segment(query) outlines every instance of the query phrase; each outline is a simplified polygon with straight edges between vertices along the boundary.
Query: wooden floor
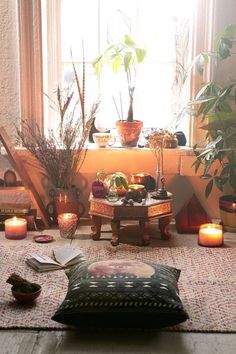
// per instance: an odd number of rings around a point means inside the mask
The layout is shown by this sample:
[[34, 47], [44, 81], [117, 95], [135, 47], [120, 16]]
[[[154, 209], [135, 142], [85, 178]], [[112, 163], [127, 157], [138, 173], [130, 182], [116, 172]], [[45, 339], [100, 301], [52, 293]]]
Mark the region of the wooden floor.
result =
[[134, 354], [190, 354], [235, 354], [236, 342], [236, 334], [210, 334], [188, 333], [172, 333], [162, 332], [154, 334], [148, 333], [124, 333], [120, 332], [116, 333], [92, 333], [88, 334], [84, 333], [53, 331], [0, 331], [0, 353], [3, 354], [62, 354], [88, 354], [92, 353], [101, 354], [121, 354], [125, 353]]
[[[72, 331], [43, 331], [21, 330], [0, 330], [0, 354], [75, 354], [73, 353], [84, 354], [96, 353], [103, 354], [121, 354], [125, 353], [134, 354], [192, 354], [236, 354], [236, 334], [204, 334], [200, 333], [166, 332], [116, 331], [96, 331], [96, 333], [91, 333]], [[154, 234], [152, 240], [152, 244], [156, 246], [166, 247], [175, 246], [188, 246], [197, 247], [197, 235], [177, 235], [172, 224], [172, 238], [168, 241], [161, 241]], [[140, 241], [137, 227], [133, 226], [125, 230], [121, 238], [121, 242], [136, 244]], [[225, 233], [225, 246], [236, 247], [236, 234]], [[85, 225], [81, 225], [79, 229], [84, 238], [84, 243], [91, 243], [96, 241], [90, 240], [88, 227], [85, 222]], [[104, 240], [97, 242], [107, 243], [111, 237], [108, 224], [105, 228]]]

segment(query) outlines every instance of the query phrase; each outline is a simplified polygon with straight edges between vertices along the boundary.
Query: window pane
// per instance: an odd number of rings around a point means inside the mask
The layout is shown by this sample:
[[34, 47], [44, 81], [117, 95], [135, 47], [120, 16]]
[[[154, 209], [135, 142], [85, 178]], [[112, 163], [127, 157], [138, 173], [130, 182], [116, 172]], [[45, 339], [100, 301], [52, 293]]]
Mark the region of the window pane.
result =
[[81, 43], [83, 40], [86, 56], [86, 58], [91, 61], [97, 56], [98, 50], [98, 39], [97, 35], [98, 27], [98, 0], [61, 0], [61, 27], [62, 61], [67, 62], [71, 61], [71, 57], [70, 53], [72, 49], [74, 61], [78, 61], [81, 60], [81, 54], [82, 48]]
[[[108, 44], [120, 40], [127, 32], [138, 43], [147, 49], [147, 55], [143, 63], [138, 66], [134, 99], [134, 118], [144, 120], [144, 127], [168, 128], [174, 117], [188, 100], [188, 89], [182, 89], [184, 82], [183, 78], [189, 64], [189, 52], [188, 31], [195, 0], [167, 0], [163, 1], [153, 0], [101, 0], [61, 0], [61, 53], [62, 75], [65, 84], [72, 80], [71, 51], [73, 52], [73, 58], [78, 64], [82, 62], [82, 44], [83, 40], [86, 64], [87, 80], [86, 98], [89, 106], [99, 95], [101, 102], [98, 118], [100, 121], [104, 120], [104, 125], [110, 127], [115, 125], [115, 121], [119, 118], [114, 100], [121, 116], [120, 99], [122, 98], [123, 117], [126, 118], [129, 100], [126, 78], [124, 73], [114, 74], [109, 68], [105, 68], [99, 78], [96, 77], [92, 65], [92, 61], [107, 48]], [[184, 124], [184, 130], [188, 135], [188, 119]], [[176, 68], [184, 68], [181, 73]], [[176, 81], [176, 71], [178, 76]]]

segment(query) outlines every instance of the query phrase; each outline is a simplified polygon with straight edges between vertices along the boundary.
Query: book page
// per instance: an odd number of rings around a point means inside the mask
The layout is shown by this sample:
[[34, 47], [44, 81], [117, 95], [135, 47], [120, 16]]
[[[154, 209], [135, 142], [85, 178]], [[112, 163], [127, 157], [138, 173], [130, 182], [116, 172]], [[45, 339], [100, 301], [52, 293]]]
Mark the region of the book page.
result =
[[64, 246], [57, 248], [52, 252], [54, 252], [54, 256], [57, 262], [58, 262], [63, 266], [67, 265], [71, 260], [79, 256], [81, 256], [82, 258], [83, 254], [82, 251], [78, 249], [76, 249], [69, 245], [64, 245]]
[[59, 263], [55, 261], [51, 258], [46, 255], [32, 254], [29, 256], [33, 258], [41, 264], [44, 265], [49, 264], [60, 265]]

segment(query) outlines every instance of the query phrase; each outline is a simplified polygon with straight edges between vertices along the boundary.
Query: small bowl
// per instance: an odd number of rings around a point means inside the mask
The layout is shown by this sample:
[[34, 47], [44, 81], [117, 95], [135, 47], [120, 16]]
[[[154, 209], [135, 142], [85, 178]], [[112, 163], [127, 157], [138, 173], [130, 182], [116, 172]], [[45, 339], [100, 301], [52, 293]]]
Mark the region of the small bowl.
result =
[[101, 148], [105, 148], [107, 146], [112, 146], [115, 142], [115, 138], [112, 134], [108, 133], [93, 133], [93, 139], [97, 146]]
[[38, 284], [34, 284], [36, 289], [38, 289], [35, 291], [30, 293], [26, 293], [20, 292], [14, 288], [14, 286], [11, 288], [13, 296], [16, 297], [14, 298], [20, 302], [29, 303], [34, 301], [40, 294], [42, 289], [40, 285]]

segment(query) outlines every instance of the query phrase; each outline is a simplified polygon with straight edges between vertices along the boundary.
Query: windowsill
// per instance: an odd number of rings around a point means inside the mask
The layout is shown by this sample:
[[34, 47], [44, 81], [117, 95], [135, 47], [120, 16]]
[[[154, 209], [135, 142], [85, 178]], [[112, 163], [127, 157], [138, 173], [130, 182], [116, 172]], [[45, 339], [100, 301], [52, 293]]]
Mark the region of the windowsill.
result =
[[[81, 174], [94, 173], [104, 168], [109, 171], [127, 171], [138, 172], [142, 171], [152, 173], [157, 165], [156, 159], [153, 153], [149, 148], [129, 147], [113, 146], [104, 148], [100, 148], [94, 143], [90, 143], [88, 146], [86, 158], [80, 171]], [[192, 165], [195, 160], [195, 158], [192, 147], [183, 146], [175, 148], [167, 148], [163, 150], [164, 169], [165, 174], [185, 176], [196, 176]], [[28, 153], [25, 148], [17, 147], [17, 151], [24, 156]], [[5, 149], [1, 147], [0, 152], [0, 156], [7, 156]], [[199, 176], [201, 173], [199, 170]]]
[[[145, 151], [150, 151], [150, 148], [142, 147], [125, 147], [117, 145], [110, 146], [104, 147], [99, 147], [94, 143], [89, 143], [88, 146], [88, 150], [103, 150], [101, 151], [108, 150], [122, 150], [122, 151], [126, 150]], [[179, 146], [176, 148], [167, 148], [163, 149], [164, 151], [164, 153], [173, 153], [173, 155], [181, 153], [188, 155], [193, 155], [193, 148], [192, 148], [188, 146]]]

